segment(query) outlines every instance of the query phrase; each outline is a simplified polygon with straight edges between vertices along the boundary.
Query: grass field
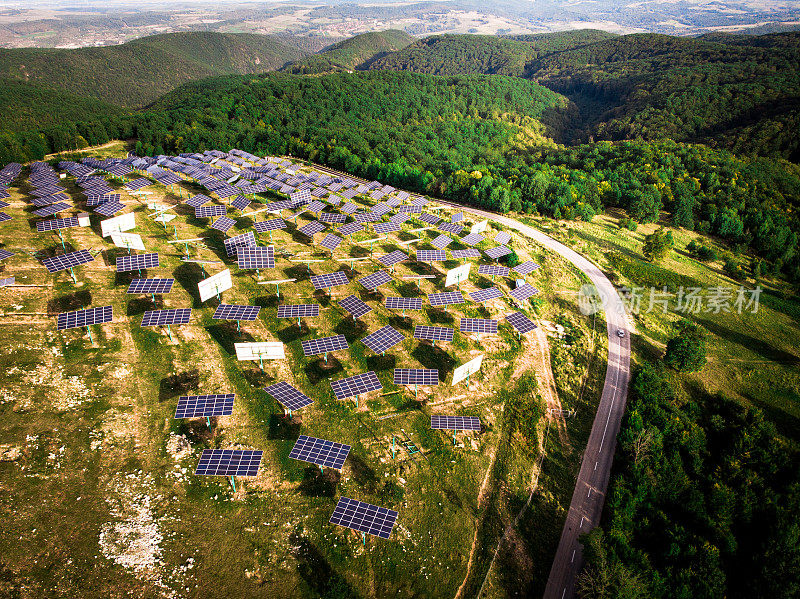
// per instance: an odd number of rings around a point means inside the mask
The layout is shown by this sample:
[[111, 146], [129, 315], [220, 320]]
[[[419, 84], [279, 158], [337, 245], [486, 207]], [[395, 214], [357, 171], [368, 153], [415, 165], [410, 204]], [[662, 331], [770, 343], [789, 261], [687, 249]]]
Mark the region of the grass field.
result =
[[[139, 597], [437, 597], [454, 595], [464, 580], [474, 542], [477, 550], [465, 590], [478, 591], [500, 533], [527, 500], [534, 474], [539, 489], [522, 522], [527, 538], [524, 549], [502, 557], [492, 571], [489, 588], [494, 596], [512, 596], [517, 589], [543, 586], [557, 539], [604, 372], [603, 335], [592, 334], [592, 320], [577, 310], [577, 291], [583, 281], [568, 265], [515, 235], [513, 245], [521, 260], [534, 259], [543, 267], [529, 278], [541, 291], [529, 313], [563, 325], [567, 335], [551, 341], [554, 374], [562, 403], [579, 414], [568, 422], [566, 444], [550, 429], [541, 477], [535, 469], [546, 424], [523, 341], [501, 322], [501, 335], [478, 340], [456, 333], [454, 343], [434, 346], [411, 339], [414, 323], [457, 327], [459, 317], [500, 318], [514, 309], [507, 299], [397, 315], [383, 308], [383, 296], [420, 296], [442, 290], [442, 277], [417, 283], [402, 276], [442, 272], [458, 263], [426, 265], [409, 260], [395, 268], [394, 282], [368, 293], [355, 280], [380, 268], [374, 261], [345, 261], [370, 256], [369, 233], [356, 234], [330, 256], [295, 230], [312, 219], [307, 215], [260, 242], [296, 259], [324, 260], [307, 266], [279, 256], [276, 270], [259, 273], [238, 270], [222, 249], [223, 236], [183, 205], [166, 230], [150, 218], [144, 199], [121, 192], [148, 250], [159, 252], [162, 265], [140, 276], [176, 278], [172, 293], [156, 297], [157, 308], [193, 307], [191, 323], [166, 330], [139, 327], [142, 313], [154, 307], [150, 296], [126, 296], [127, 283], [140, 273], [114, 273], [115, 258], [127, 253], [99, 237], [99, 225], [65, 230], [65, 246], [98, 252], [92, 263], [76, 268], [77, 284], [65, 273], [49, 275], [38, 259], [62, 251], [57, 236], [35, 232], [24, 184], [11, 190], [11, 220], [2, 224], [3, 247], [17, 254], [2, 263], [2, 276], [14, 275], [23, 287], [0, 288], [0, 451], [0, 512], [7, 524], [0, 533], [0, 595], [43, 596]], [[339, 495], [394, 508], [401, 513], [391, 540], [368, 539], [327, 522]], [[258, 478], [238, 481], [235, 494], [228, 480], [192, 475], [202, 448], [240, 446], [265, 450]], [[224, 303], [261, 305], [259, 319], [241, 326], [211, 319], [217, 299], [200, 303], [196, 283], [227, 266], [233, 271], [234, 288], [222, 294]], [[341, 473], [287, 459], [299, 433], [346, 442], [354, 447]], [[234, 414], [211, 421], [173, 419], [179, 394], [236, 392]], [[56, 333], [55, 313], [109, 304], [114, 307], [114, 323], [92, 327], [93, 344], [83, 329]], [[334, 400], [328, 381], [374, 369], [385, 388], [355, 402]], [[459, 435], [456, 447], [449, 435], [429, 429], [431, 413], [478, 415], [486, 429], [479, 435]], [[289, 419], [262, 388], [280, 380], [288, 381], [316, 401]], [[237, 362], [232, 344], [245, 341], [280, 341], [286, 344], [286, 361]], [[439, 368], [440, 386], [420, 389], [420, 402], [409, 389], [394, 387], [391, 376], [395, 367]], [[299, 340], [343, 333], [351, 350], [312, 359], [303, 358]], [[375, 355], [358, 340], [388, 323], [408, 338], [383, 356]], [[351, 283], [329, 295], [314, 291], [307, 276], [344, 269]], [[320, 303], [321, 317], [302, 321], [275, 318], [278, 303]], [[185, 182], [180, 190], [152, 186], [146, 201], [176, 204], [201, 189]], [[466, 384], [449, 385], [453, 368], [484, 352], [483, 370]], [[336, 303], [351, 292], [368, 302], [374, 310], [355, 323]], [[413, 235], [406, 232], [374, 244], [374, 257], [393, 250]], [[179, 239], [203, 238], [190, 247], [191, 258], [220, 262], [206, 265], [182, 261], [183, 245], [167, 243]], [[475, 267], [463, 293], [505, 282], [478, 276]], [[259, 285], [259, 280], [298, 278], [277, 297], [273, 285]], [[252, 229], [252, 218], [239, 216], [231, 235]], [[411, 248], [426, 249], [439, 231], [429, 230]], [[123, 155], [121, 144], [104, 148], [103, 155]], [[421, 452], [410, 456], [402, 441], [410, 439]], [[67, 178], [68, 191], [77, 199], [79, 189]]]

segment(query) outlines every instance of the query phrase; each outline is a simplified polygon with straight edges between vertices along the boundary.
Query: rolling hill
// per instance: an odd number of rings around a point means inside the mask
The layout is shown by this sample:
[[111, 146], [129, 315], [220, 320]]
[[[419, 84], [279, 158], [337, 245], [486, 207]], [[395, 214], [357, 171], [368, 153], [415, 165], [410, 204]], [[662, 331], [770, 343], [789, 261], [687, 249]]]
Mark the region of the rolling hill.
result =
[[245, 34], [225, 34], [210, 32], [188, 32], [158, 35], [142, 38], [116, 46], [62, 50], [28, 48], [0, 50], [0, 79], [21, 81], [35, 85], [69, 92], [79, 96], [96, 98], [112, 104], [133, 108], [145, 106], [161, 95], [188, 81], [216, 75], [259, 73], [278, 69], [288, 62], [302, 57], [304, 53], [296, 48], [285, 45], [268, 36]]

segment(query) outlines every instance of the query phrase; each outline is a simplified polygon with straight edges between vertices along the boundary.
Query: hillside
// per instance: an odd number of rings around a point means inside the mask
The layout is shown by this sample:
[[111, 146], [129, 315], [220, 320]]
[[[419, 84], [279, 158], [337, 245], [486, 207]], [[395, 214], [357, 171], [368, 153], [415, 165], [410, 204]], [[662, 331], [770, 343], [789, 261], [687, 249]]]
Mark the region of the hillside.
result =
[[39, 86], [68, 91], [77, 95], [97, 98], [109, 103], [127, 107], [142, 107], [167, 92], [188, 81], [216, 75], [243, 73], [258, 73], [278, 69], [287, 62], [304, 56], [300, 50], [285, 45], [268, 36], [245, 34], [224, 34], [209, 32], [191, 32], [158, 35], [139, 39], [117, 46], [63, 50], [26, 48], [0, 50], [0, 79], [24, 81]]
[[371, 32], [355, 36], [335, 44], [317, 54], [286, 66], [283, 70], [295, 74], [313, 74], [346, 70], [350, 71], [363, 68], [370, 63], [388, 53], [398, 51], [414, 42], [414, 38], [399, 30], [389, 30], [380, 32]]

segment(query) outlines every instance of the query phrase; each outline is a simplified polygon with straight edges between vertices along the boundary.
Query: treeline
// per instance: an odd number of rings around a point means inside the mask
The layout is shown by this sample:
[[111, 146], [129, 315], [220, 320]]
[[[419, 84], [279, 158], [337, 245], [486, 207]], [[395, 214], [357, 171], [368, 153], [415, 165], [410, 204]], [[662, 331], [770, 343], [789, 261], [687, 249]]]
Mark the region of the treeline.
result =
[[619, 438], [614, 471], [601, 526], [584, 538], [586, 566], [579, 579], [579, 594], [583, 599], [620, 598], [702, 599], [767, 597], [788, 598], [800, 595], [800, 526], [796, 517], [800, 510], [800, 453], [797, 446], [778, 433], [760, 411], [721, 397], [687, 395], [677, 379], [660, 364], [645, 364], [633, 379], [630, 402]]

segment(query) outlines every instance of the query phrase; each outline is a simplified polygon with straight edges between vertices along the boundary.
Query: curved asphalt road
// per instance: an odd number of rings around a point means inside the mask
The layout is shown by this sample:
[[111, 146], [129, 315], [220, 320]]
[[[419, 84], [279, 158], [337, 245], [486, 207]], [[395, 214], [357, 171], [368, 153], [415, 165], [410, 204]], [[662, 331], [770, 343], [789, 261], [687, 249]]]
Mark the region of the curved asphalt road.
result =
[[[617, 437], [624, 412], [630, 375], [630, 333], [624, 306], [612, 284], [597, 266], [584, 257], [538, 230], [501, 215], [437, 199], [437, 203], [445, 204], [502, 224], [519, 232], [566, 259], [582, 271], [598, 289], [606, 316], [608, 339], [608, 362], [604, 386], [588, 442], [584, 452], [574, 492], [544, 594], [544, 599], [567, 599], [575, 596], [577, 575], [583, 563], [581, 546], [578, 541], [579, 536], [590, 531], [599, 524], [610, 475]], [[319, 168], [332, 174], [354, 177], [325, 167]], [[621, 338], [616, 334], [621, 329], [625, 335]]]

